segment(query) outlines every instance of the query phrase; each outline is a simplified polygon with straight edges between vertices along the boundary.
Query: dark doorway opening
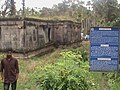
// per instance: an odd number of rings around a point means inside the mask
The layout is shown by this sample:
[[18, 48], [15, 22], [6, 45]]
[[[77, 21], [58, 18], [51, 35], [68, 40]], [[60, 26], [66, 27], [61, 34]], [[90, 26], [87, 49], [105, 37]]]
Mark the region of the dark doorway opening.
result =
[[48, 28], [48, 39], [50, 43], [51, 40], [51, 28]]
[[1, 30], [2, 30], [0, 26], [0, 40], [1, 38]]

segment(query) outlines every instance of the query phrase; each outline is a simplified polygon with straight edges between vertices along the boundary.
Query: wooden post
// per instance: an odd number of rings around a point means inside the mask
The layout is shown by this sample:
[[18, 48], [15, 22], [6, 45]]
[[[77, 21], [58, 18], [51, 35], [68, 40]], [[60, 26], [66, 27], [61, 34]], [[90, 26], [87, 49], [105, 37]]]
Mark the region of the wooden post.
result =
[[104, 90], [104, 73], [102, 73], [101, 78], [100, 86], [100, 90]]
[[100, 90], [110, 90], [109, 82], [108, 82], [107, 78], [103, 72], [101, 76], [101, 77]]
[[107, 80], [106, 82], [106, 86], [107, 90], [110, 90], [109, 82]]

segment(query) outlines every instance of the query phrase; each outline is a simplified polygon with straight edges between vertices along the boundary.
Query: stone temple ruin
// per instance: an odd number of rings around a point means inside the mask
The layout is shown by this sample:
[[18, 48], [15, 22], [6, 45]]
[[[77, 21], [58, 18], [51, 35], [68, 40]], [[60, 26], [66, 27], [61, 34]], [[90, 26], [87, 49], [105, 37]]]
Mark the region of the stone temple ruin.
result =
[[47, 51], [54, 48], [54, 47], [58, 47], [60, 45], [69, 45], [75, 43], [81, 42], [81, 35], [80, 37], [81, 29], [81, 24], [79, 23], [74, 22], [65, 20], [62, 21], [58, 20], [43, 20], [31, 18], [4, 18], [0, 19], [0, 51], [4, 51], [11, 50], [15, 53], [17, 54], [14, 54], [21, 57], [25, 57], [27, 56], [39, 54], [39, 53]]

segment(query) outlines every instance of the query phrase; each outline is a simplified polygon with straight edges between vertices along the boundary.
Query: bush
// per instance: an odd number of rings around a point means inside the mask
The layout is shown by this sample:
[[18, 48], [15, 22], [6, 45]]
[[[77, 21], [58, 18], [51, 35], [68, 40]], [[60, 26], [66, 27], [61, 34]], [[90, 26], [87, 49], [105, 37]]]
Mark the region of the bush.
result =
[[111, 22], [108, 22], [107, 25], [110, 26], [115, 26], [119, 27], [120, 25], [120, 17], [117, 18]]
[[[88, 62], [83, 62], [82, 59], [83, 59], [81, 55], [82, 54], [77, 54], [81, 52], [72, 50], [68, 51], [64, 51], [59, 54], [61, 55], [57, 63], [45, 66], [45, 67], [41, 69], [42, 68], [36, 67], [37, 69], [33, 74], [32, 76], [31, 74], [31, 80], [35, 82], [37, 87], [41, 89], [42, 90], [90, 90], [91, 86], [92, 88], [93, 79], [90, 74], [89, 69], [88, 71], [89, 67], [89, 66]], [[33, 78], [33, 75], [37, 75], [36, 76], [34, 76], [38, 78]], [[39, 70], [39, 74], [38, 72], [37, 70]]]

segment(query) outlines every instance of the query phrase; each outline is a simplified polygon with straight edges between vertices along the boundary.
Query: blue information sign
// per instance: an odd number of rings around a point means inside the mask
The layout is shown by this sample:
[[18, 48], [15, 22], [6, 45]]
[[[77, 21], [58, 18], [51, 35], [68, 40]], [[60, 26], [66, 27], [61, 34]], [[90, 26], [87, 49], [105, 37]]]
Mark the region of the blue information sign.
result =
[[92, 29], [91, 27], [90, 38], [90, 70], [93, 71], [107, 72], [118, 71], [118, 67], [119, 63], [118, 58], [119, 60], [119, 29], [117, 28], [113, 28], [97, 27], [93, 27]]

